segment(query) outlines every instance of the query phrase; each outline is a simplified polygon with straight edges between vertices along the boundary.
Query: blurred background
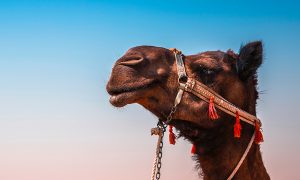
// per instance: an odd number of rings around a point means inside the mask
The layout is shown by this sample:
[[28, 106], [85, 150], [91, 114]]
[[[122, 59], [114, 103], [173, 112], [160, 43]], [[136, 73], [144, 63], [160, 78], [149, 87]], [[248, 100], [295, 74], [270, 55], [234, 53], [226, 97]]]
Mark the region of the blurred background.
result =
[[[265, 55], [263, 66], [259, 69], [259, 89], [261, 93], [258, 103], [258, 116], [262, 119], [265, 141], [262, 145], [263, 160], [272, 179], [299, 179], [300, 123], [298, 113], [299, 92], [300, 88], [299, 78], [300, 52], [300, 3], [293, 1], [240, 1], [152, 0], [139, 1], [135, 0], [120, 1], [116, 0], [105, 1], [87, 0], [60, 1], [56, 0], [39, 1], [35, 0], [2, 0], [0, 4], [0, 180], [54, 180], [149, 179], [155, 150], [156, 137], [150, 137], [150, 129], [156, 125], [156, 118], [137, 104], [118, 109], [111, 106], [105, 88], [113, 64], [128, 48], [139, 45], [154, 45], [168, 48], [173, 47], [180, 49], [186, 54], [193, 54], [208, 50], [226, 50], [230, 48], [237, 52], [242, 44], [254, 40], [263, 40]], [[191, 144], [180, 139], [176, 146], [165, 144], [163, 160], [162, 179], [176, 180], [189, 179], [194, 180], [198, 179], [190, 153]]]

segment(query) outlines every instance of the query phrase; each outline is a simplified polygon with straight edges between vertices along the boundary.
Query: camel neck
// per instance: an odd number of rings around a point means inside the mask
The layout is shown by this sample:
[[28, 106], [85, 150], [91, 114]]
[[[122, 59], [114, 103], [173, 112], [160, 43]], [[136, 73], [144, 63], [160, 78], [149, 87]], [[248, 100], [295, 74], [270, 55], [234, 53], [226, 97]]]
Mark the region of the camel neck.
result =
[[[253, 127], [243, 124], [243, 133], [241, 138], [237, 139], [233, 137], [232, 129], [223, 129], [217, 137], [213, 136], [217, 139], [210, 138], [211, 142], [206, 144], [202, 142], [202, 143], [196, 140], [195, 144], [198, 149], [196, 157], [197, 157], [203, 176], [205, 180], [216, 179], [226, 179], [230, 174], [233, 170], [242, 156], [246, 149], [254, 132]], [[263, 164], [260, 151], [258, 145], [254, 143], [251, 148], [247, 156], [235, 176], [235, 179], [269, 179], [268, 175]]]
[[[196, 147], [196, 154], [194, 157], [198, 164], [199, 174], [201, 174], [205, 180], [226, 179], [233, 170], [242, 156], [246, 149], [254, 132], [253, 126], [251, 126], [245, 123], [242, 123], [242, 134], [239, 139], [233, 138], [233, 126], [227, 118], [225, 123], [214, 129], [201, 129], [189, 123], [177, 121], [174, 125], [180, 131], [181, 135], [191, 141]], [[234, 177], [234, 179], [241, 179], [245, 180], [258, 179], [270, 179], [263, 164], [260, 150], [260, 146], [254, 143], [251, 148], [247, 156]], [[221, 122], [221, 119], [217, 120]]]

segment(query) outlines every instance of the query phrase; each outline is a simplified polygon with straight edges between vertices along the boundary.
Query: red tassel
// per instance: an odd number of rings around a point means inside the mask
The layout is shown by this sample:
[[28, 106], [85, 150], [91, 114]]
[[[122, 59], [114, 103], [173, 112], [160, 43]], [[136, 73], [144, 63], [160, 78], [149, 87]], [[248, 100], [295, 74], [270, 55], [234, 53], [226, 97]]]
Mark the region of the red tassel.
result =
[[241, 132], [242, 127], [241, 127], [239, 115], [238, 111], [236, 111], [236, 121], [234, 125], [234, 137], [236, 138], [240, 138]]
[[193, 144], [191, 149], [191, 153], [194, 154], [196, 154], [196, 148], [195, 144]]
[[214, 96], [212, 96], [210, 97], [209, 108], [209, 117], [211, 120], [215, 120], [219, 118], [219, 117], [216, 111], [214, 104]]
[[173, 126], [171, 125], [169, 125], [169, 143], [173, 145], [175, 145], [176, 141], [175, 142], [176, 137], [174, 133], [173, 132]]
[[261, 133], [260, 126], [256, 120], [255, 125], [255, 143], [258, 144], [264, 141], [263, 138], [262, 131]]

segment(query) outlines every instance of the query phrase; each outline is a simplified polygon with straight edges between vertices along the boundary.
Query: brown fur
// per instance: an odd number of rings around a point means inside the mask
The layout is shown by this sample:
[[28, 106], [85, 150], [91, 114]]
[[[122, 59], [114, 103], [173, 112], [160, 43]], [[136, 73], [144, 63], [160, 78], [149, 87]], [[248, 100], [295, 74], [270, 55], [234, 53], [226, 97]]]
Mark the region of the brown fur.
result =
[[[118, 60], [113, 68], [111, 76], [107, 86], [108, 93], [112, 96], [110, 101], [114, 106], [121, 107], [133, 103], [138, 103], [161, 119], [165, 119], [173, 105], [178, 88], [177, 75], [177, 71], [173, 53], [167, 49], [158, 47], [148, 46], [139, 46], [128, 50], [125, 55]], [[198, 163], [199, 170], [205, 179], [226, 179], [232, 171], [245, 150], [254, 131], [254, 127], [242, 122], [242, 134], [240, 139], [234, 139], [233, 132], [234, 118], [218, 110], [218, 112], [221, 118], [214, 121], [207, 119], [208, 104], [194, 95], [185, 92], [182, 100], [175, 114], [171, 123], [179, 130], [180, 135], [196, 145], [197, 152], [194, 158]], [[257, 69], [262, 63], [262, 43], [258, 41], [242, 46], [239, 54], [235, 54], [231, 50], [226, 52], [216, 51], [210, 51], [184, 57], [185, 65], [188, 76], [196, 79], [204, 83], [232, 103], [251, 114], [256, 115], [256, 102], [258, 95], [256, 88], [257, 81], [256, 74]], [[233, 179], [270, 179], [263, 164], [260, 150], [260, 146], [255, 144], [252, 147], [247, 157]]]

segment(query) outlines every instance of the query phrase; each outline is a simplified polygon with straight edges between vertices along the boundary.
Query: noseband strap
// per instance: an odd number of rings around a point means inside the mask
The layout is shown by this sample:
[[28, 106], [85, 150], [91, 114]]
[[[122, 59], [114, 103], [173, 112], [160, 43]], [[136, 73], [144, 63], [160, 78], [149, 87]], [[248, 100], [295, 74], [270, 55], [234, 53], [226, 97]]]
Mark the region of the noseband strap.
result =
[[[255, 126], [256, 130], [261, 128], [261, 122], [256, 116], [252, 115], [245, 111], [244, 111], [228, 101], [220, 95], [202, 83], [194, 79], [187, 76], [185, 69], [182, 52], [174, 48], [169, 49], [174, 53], [177, 68], [179, 88], [177, 95], [175, 99], [174, 106], [175, 108], [181, 102], [183, 95], [184, 91], [191, 93], [201, 99], [209, 103], [213, 96], [213, 102], [217, 108], [230, 115], [235, 117], [237, 112], [238, 112], [240, 120], [241, 120], [253, 126]], [[256, 131], [255, 131], [247, 147], [238, 163], [230, 175], [227, 179], [232, 179], [242, 164], [248, 153], [254, 141], [256, 135]], [[169, 124], [172, 119], [168, 119], [166, 123]]]
[[257, 121], [260, 125], [262, 123], [259, 119], [243, 110], [237, 107], [222, 97], [214, 91], [203, 84], [202, 83], [191, 78], [188, 78], [188, 80], [185, 86], [180, 85], [179, 88], [191, 93], [195, 95], [201, 99], [209, 103], [210, 101], [210, 97], [214, 97], [214, 103], [216, 107], [226, 113], [235, 117], [236, 115], [237, 110], [238, 112], [241, 120], [245, 122], [254, 126]]

